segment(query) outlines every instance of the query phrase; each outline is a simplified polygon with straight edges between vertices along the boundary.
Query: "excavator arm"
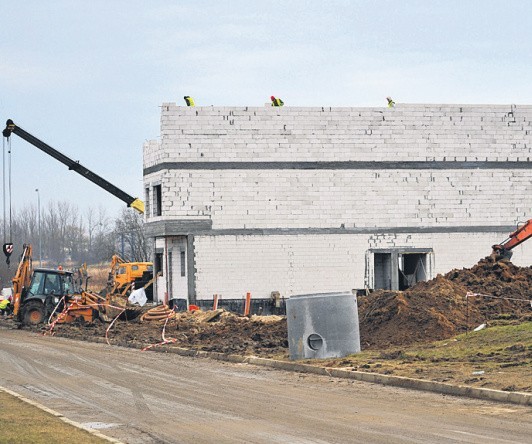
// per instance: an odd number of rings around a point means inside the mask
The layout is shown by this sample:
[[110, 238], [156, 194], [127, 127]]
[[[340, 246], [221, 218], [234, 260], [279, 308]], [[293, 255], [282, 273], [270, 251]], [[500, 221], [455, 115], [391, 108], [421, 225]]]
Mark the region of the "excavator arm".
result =
[[493, 245], [492, 248], [493, 249], [492, 256], [498, 259], [502, 258], [506, 259], [510, 259], [512, 255], [511, 250], [520, 244], [532, 237], [532, 218], [519, 227], [515, 231], [510, 234], [506, 240], [499, 244]]
[[24, 130], [9, 119], [6, 123], [6, 127], [3, 131], [3, 136], [9, 138], [13, 132], [26, 141], [67, 166], [69, 170], [73, 170], [79, 174], [125, 202], [129, 206], [133, 208], [142, 214], [144, 213], [144, 202], [131, 196], [82, 165], [78, 162], [71, 159], [34, 136]]
[[29, 287], [33, 270], [32, 261], [32, 245], [23, 245], [23, 253], [16, 273], [12, 281], [13, 283], [13, 313], [16, 318], [18, 316], [21, 302], [22, 292]]

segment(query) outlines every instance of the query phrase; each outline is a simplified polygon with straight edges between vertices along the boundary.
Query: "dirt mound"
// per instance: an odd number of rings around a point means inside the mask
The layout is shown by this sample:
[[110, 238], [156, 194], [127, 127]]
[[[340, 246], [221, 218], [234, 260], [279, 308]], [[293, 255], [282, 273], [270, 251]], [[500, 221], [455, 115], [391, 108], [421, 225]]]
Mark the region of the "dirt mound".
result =
[[[362, 348], [382, 348], [392, 345], [407, 345], [413, 343], [444, 339], [463, 332], [469, 327], [478, 325], [501, 317], [518, 318], [531, 315], [532, 311], [528, 302], [532, 297], [532, 268], [521, 268], [507, 261], [496, 262], [488, 256], [470, 269], [456, 269], [427, 282], [421, 282], [404, 292], [376, 291], [367, 296], [359, 297], [359, 304]], [[465, 297], [468, 292], [485, 295]]]
[[[444, 339], [463, 332], [480, 324], [500, 319], [532, 319], [532, 310], [529, 302], [532, 298], [532, 268], [521, 268], [507, 261], [496, 262], [487, 257], [469, 269], [453, 270], [428, 282], [422, 282], [404, 292], [386, 291], [376, 291], [367, 296], [359, 297], [359, 314], [362, 349], [376, 349]], [[262, 317], [258, 316], [246, 317], [220, 310], [220, 312], [179, 313], [166, 324], [165, 339], [175, 339], [174, 345], [186, 348], [216, 352], [269, 357], [286, 355], [288, 351], [286, 318], [273, 316]], [[118, 320], [108, 334], [110, 344], [143, 347], [162, 342], [163, 323], [159, 321], [141, 322], [145, 315], [133, 320]], [[63, 324], [55, 326], [56, 335], [79, 339], [104, 338], [109, 324], [97, 322], [91, 325]], [[477, 295], [466, 298], [468, 292], [485, 295]]]
[[[242, 354], [269, 357], [286, 353], [288, 348], [286, 318], [277, 316], [261, 317], [260, 316], [244, 317], [228, 312], [223, 312], [209, 323], [204, 321], [210, 312], [199, 312], [195, 313], [186, 312], [178, 314], [175, 318], [168, 321], [165, 331], [165, 339], [175, 339], [174, 345], [191, 349], [210, 351], [233, 354]], [[142, 322], [139, 318], [132, 321], [119, 321], [110, 329], [108, 334], [109, 342], [114, 345], [131, 346], [148, 346], [162, 342], [163, 322]], [[109, 324], [96, 322], [90, 325], [62, 324], [55, 327], [55, 334], [59, 336], [85, 340], [94, 337], [104, 338]]]

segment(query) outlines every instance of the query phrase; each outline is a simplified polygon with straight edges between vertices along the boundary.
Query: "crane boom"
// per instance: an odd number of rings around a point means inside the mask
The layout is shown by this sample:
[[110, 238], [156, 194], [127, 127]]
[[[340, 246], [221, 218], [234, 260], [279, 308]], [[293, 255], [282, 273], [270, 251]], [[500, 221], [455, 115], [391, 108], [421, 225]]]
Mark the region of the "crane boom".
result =
[[9, 138], [12, 133], [14, 133], [26, 141], [67, 166], [69, 170], [73, 170], [123, 201], [129, 206], [135, 209], [141, 213], [144, 213], [144, 202], [131, 196], [92, 171], [82, 165], [77, 161], [73, 160], [29, 133], [17, 125], [10, 119], [6, 123], [6, 127], [2, 133], [4, 137]]

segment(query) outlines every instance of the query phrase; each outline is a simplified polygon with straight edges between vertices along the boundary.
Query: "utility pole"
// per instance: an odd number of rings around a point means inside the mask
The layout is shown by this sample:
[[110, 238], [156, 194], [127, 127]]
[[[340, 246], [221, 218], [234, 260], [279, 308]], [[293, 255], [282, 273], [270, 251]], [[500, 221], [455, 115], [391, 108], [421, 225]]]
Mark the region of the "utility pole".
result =
[[37, 192], [38, 202], [38, 227], [39, 247], [39, 267], [42, 267], [42, 246], [41, 225], [41, 217], [40, 200], [40, 196], [39, 189], [38, 188], [34, 190]]

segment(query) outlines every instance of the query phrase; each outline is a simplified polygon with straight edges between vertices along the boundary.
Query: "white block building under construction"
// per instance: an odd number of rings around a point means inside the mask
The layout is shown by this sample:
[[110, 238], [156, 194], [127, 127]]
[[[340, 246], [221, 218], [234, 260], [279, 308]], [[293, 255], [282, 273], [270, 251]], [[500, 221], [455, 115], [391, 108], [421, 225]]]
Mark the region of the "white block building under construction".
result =
[[[157, 284], [158, 297], [185, 299], [194, 304], [211, 303], [214, 294], [239, 301], [249, 291], [254, 299], [269, 300], [273, 291], [285, 297], [295, 294], [365, 289], [402, 289], [457, 267], [468, 267], [490, 254], [492, 245], [503, 241], [518, 223], [532, 218], [532, 106], [496, 105], [398, 105], [394, 108], [266, 107], [185, 107], [166, 102], [162, 107], [160, 140], [148, 141], [144, 147], [144, 179], [147, 235], [153, 239], [155, 268], [162, 275]], [[532, 263], [532, 241], [515, 248], [512, 261], [521, 266]]]

